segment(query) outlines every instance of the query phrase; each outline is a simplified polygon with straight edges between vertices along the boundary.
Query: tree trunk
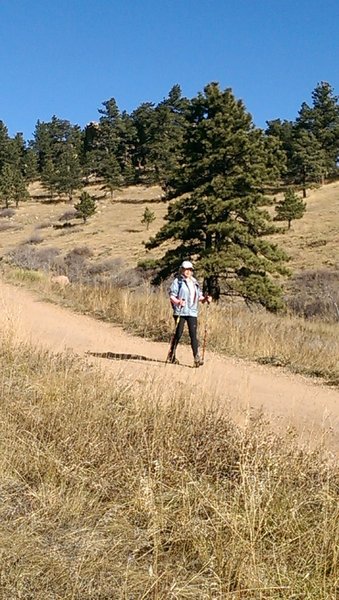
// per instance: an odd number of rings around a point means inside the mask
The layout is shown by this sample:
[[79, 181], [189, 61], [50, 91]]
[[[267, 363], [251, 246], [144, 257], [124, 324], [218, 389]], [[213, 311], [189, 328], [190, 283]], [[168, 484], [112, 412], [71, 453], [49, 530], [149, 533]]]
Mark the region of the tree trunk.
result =
[[304, 171], [303, 176], [302, 187], [303, 197], [304, 198], [306, 198], [306, 175]]

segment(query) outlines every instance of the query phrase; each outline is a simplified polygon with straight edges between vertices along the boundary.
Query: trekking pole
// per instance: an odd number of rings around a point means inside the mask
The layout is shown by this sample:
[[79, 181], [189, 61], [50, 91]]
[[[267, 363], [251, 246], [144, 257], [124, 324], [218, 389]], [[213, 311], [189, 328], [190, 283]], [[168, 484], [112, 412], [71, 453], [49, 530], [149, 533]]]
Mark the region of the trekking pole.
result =
[[173, 332], [171, 336], [170, 345], [166, 358], [165, 364], [168, 364], [169, 360], [171, 356], [176, 331], [177, 323], [175, 322], [174, 328]]
[[179, 311], [178, 318], [175, 322], [174, 329], [171, 338], [169, 350], [167, 354], [166, 360], [165, 363], [166, 364], [168, 363], [172, 353], [173, 349], [174, 341], [178, 324], [179, 320], [180, 320], [181, 312], [183, 307], [181, 306]]
[[208, 317], [208, 312], [210, 303], [208, 302], [206, 307], [205, 316], [204, 336], [203, 341], [202, 358], [202, 362], [204, 362], [205, 358], [205, 353], [207, 337], [207, 333]]

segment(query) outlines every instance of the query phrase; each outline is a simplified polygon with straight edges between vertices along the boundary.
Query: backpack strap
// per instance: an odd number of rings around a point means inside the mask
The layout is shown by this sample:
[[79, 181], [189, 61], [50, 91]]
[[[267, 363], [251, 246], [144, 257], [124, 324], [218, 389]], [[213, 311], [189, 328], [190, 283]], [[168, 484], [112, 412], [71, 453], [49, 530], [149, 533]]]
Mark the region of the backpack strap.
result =
[[183, 283], [183, 279], [181, 275], [178, 279], [178, 292], [177, 297], [180, 298], [180, 294], [182, 287]]

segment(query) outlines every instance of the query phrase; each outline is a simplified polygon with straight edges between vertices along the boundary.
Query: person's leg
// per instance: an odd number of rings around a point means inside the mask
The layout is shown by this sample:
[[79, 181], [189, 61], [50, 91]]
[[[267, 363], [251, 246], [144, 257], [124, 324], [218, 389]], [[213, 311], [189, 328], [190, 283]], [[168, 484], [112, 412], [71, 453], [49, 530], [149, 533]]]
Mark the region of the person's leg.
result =
[[172, 341], [170, 351], [168, 357], [168, 361], [173, 363], [177, 362], [176, 359], [175, 355], [177, 346], [182, 336], [184, 328], [186, 318], [182, 317], [174, 316], [175, 323], [177, 324], [175, 332]]
[[199, 366], [202, 363], [199, 356], [199, 345], [197, 337], [197, 317], [187, 317], [187, 320], [190, 338], [191, 342], [191, 346], [193, 353], [194, 359], [196, 363], [199, 362]]

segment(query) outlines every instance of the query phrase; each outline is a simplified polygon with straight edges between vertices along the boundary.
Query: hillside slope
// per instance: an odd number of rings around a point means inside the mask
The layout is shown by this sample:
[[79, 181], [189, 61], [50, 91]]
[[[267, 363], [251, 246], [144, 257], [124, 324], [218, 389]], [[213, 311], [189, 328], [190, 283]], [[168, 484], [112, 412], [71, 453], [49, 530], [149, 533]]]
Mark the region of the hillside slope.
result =
[[[66, 253], [75, 247], [88, 246], [93, 253], [93, 259], [121, 258], [129, 266], [135, 266], [138, 260], [159, 255], [155, 252], [148, 253], [142, 244], [158, 231], [163, 222], [167, 207], [166, 203], [161, 200], [161, 189], [157, 186], [150, 187], [134, 186], [115, 192], [113, 202], [100, 186], [88, 186], [87, 191], [97, 198], [97, 213], [84, 224], [77, 220], [72, 222], [72, 227], [61, 227], [65, 222], [58, 219], [72, 210], [73, 205], [67, 202], [52, 203], [43, 195], [44, 191], [35, 183], [31, 188], [32, 200], [16, 208], [12, 217], [0, 218], [0, 256], [4, 256], [11, 249], [21, 244], [26, 243], [42, 248], [47, 247], [55, 247]], [[291, 258], [290, 266], [293, 272], [308, 269], [335, 268], [338, 264], [339, 228], [339, 181], [308, 192], [307, 209], [305, 216], [300, 221], [293, 221], [291, 230], [276, 234], [273, 239], [287, 251]], [[148, 231], [141, 223], [142, 215], [147, 205], [154, 212], [156, 217]], [[285, 224], [279, 224], [283, 229]]]

